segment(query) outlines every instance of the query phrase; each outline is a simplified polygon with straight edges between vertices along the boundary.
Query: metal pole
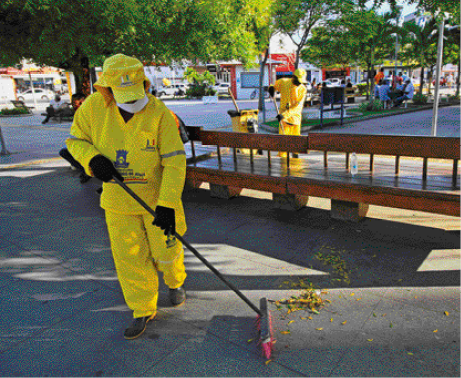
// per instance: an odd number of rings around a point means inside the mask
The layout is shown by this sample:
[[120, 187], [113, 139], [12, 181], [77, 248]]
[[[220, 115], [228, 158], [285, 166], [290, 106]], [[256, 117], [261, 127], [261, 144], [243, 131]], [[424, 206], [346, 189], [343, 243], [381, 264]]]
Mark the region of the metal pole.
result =
[[438, 112], [439, 98], [439, 92], [440, 80], [442, 64], [443, 50], [443, 45], [444, 27], [445, 19], [443, 15], [439, 27], [439, 33], [437, 53], [437, 57], [435, 85], [434, 103], [433, 108], [432, 126], [431, 135], [436, 137], [437, 131]]
[[31, 74], [29, 71], [29, 75], [31, 86], [31, 87], [33, 98], [34, 103], [35, 107], [37, 107], [37, 103], [35, 93], [34, 87]]

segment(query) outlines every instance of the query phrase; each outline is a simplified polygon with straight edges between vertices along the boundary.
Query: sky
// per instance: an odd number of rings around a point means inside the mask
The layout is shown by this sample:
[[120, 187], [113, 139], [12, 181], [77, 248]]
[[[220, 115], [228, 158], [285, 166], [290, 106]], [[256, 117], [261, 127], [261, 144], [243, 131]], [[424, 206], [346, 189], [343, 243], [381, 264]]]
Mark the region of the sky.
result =
[[[403, 6], [402, 13], [403, 17], [414, 12], [417, 10], [417, 6], [418, 5], [414, 4], [409, 5], [406, 1], [397, 1], [397, 5]], [[390, 10], [390, 6], [386, 3], [378, 10], [383, 13], [384, 13]], [[371, 7], [371, 6], [373, 2], [369, 1], [366, 5]]]

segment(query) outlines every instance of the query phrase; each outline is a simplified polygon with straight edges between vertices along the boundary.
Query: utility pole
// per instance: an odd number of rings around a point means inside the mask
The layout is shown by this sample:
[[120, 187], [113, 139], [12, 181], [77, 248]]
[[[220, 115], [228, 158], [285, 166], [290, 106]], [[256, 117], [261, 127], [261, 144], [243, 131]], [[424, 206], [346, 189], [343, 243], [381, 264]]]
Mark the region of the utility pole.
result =
[[435, 80], [435, 89], [433, 110], [432, 125], [431, 135], [436, 137], [437, 131], [438, 112], [439, 100], [439, 93], [441, 70], [442, 66], [443, 50], [444, 27], [445, 21], [445, 15], [441, 14], [441, 21], [439, 27], [439, 35], [437, 49], [436, 77]]

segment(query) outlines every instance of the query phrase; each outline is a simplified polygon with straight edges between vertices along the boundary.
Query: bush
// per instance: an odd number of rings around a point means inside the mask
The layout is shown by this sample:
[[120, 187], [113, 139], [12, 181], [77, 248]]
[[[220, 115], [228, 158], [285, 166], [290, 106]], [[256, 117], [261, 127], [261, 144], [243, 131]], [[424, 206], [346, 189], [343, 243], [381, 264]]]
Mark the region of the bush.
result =
[[365, 102], [359, 105], [359, 110], [363, 112], [368, 111], [378, 111], [382, 110], [383, 106], [381, 101], [376, 99], [368, 102]]
[[460, 102], [460, 98], [459, 94], [458, 96], [453, 95], [449, 95], [448, 97], [448, 101], [451, 102], [458, 103]]
[[197, 98], [205, 96], [211, 96], [215, 95], [216, 91], [212, 88], [206, 85], [193, 85], [188, 88], [186, 92], [186, 96], [190, 97]]
[[0, 111], [0, 115], [16, 115], [29, 114], [28, 110], [27, 109], [15, 108], [9, 109], [11, 108], [5, 108], [1, 110]]
[[363, 95], [367, 94], [368, 90], [368, 84], [366, 83], [360, 83], [356, 85], [358, 93], [359, 94]]
[[422, 105], [427, 104], [428, 98], [427, 96], [423, 94], [418, 93], [414, 95], [413, 99], [413, 103], [417, 105]]

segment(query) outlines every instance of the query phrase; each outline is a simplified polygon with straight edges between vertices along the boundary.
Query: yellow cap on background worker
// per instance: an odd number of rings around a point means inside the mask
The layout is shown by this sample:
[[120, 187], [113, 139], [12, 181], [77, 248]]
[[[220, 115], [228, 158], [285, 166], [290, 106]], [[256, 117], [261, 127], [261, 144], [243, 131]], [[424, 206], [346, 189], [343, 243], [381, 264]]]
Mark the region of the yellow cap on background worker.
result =
[[293, 74], [298, 80], [300, 83], [305, 84], [307, 83], [306, 76], [307, 78], [307, 74], [305, 70], [301, 68], [299, 68], [295, 70]]
[[113, 96], [117, 103], [126, 103], [143, 99], [146, 95], [146, 87], [150, 89], [150, 83], [144, 72], [143, 64], [136, 58], [120, 54], [107, 58], [103, 66], [103, 73], [94, 85], [95, 88], [104, 95], [107, 95], [107, 88], [111, 88]]

